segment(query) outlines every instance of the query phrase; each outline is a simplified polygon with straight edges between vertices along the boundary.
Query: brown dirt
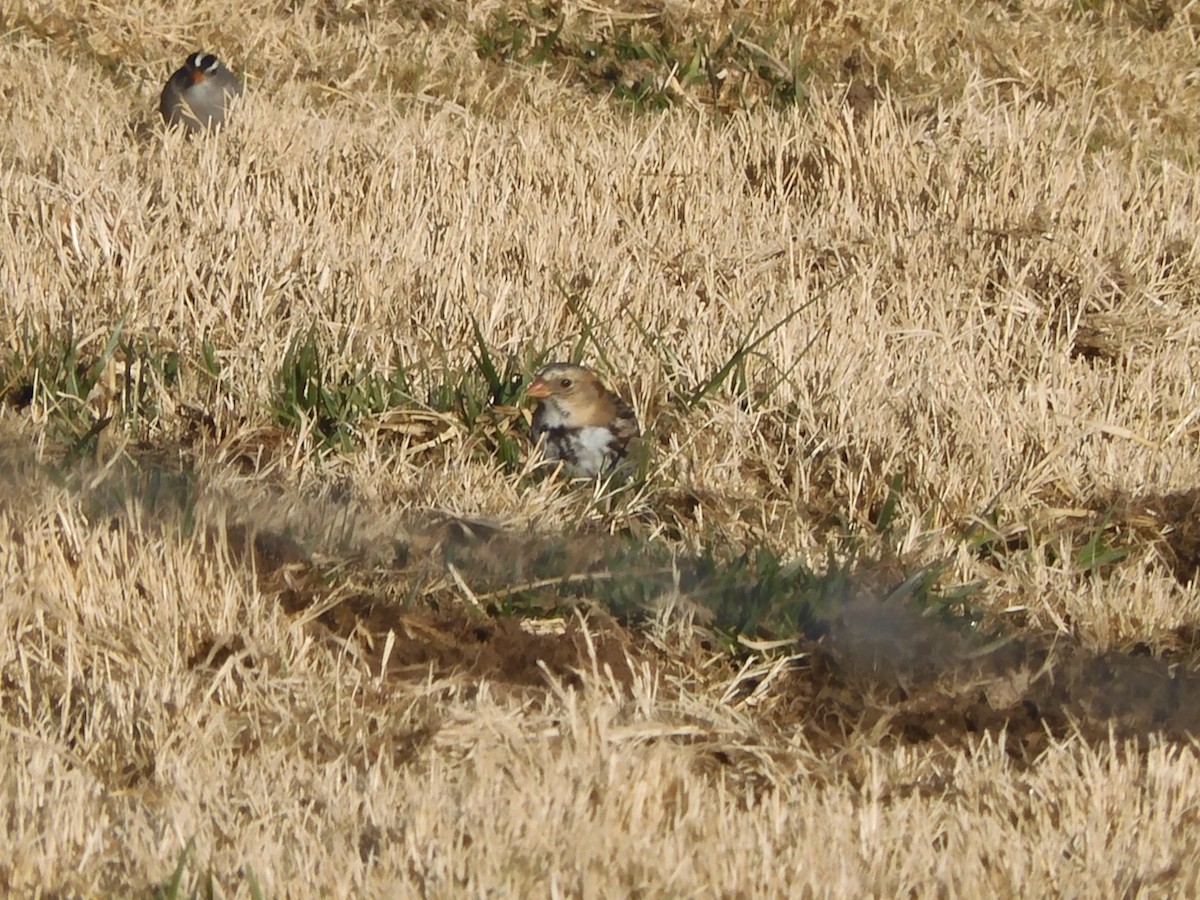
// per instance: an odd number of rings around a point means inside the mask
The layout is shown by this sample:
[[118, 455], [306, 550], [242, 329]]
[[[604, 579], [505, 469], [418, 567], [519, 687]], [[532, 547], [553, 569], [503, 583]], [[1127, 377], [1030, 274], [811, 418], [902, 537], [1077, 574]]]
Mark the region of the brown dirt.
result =
[[330, 596], [300, 545], [289, 537], [266, 531], [250, 532], [241, 524], [228, 529], [227, 538], [232, 555], [243, 560], [246, 546], [252, 547], [256, 575], [263, 590], [278, 591], [282, 607], [290, 614], [306, 616], [319, 606], [329, 606], [314, 615], [308, 625], [317, 636], [342, 641], [356, 637], [363, 640], [363, 660], [377, 673], [385, 661], [388, 677], [422, 679], [453, 674], [510, 686], [545, 686], [547, 674], [578, 687], [582, 669], [609, 670], [619, 683], [627, 684], [631, 676], [630, 662], [645, 654], [644, 640], [598, 611], [592, 615], [586, 637], [578, 619], [567, 619], [556, 633], [538, 633], [522, 626], [522, 620], [511, 616], [492, 617], [459, 603], [447, 603], [440, 609], [421, 604], [402, 604], [380, 593], [360, 591], [330, 603]]

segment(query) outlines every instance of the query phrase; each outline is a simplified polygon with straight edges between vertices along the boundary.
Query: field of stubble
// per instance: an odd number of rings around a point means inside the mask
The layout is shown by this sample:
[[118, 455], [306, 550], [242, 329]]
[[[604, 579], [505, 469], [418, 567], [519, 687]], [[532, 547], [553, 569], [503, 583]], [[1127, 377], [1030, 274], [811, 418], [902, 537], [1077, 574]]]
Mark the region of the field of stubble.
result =
[[[1200, 355], [1200, 10], [1184, 3], [655, 3], [363, 2], [15, 3], [0, 15], [0, 590], [0, 888], [10, 894], [216, 896], [1174, 896], [1200, 891], [1200, 671]], [[540, 363], [582, 359], [632, 402], [646, 432], [635, 468], [608, 482], [564, 484], [530, 456], [524, 388]], [[248, 86], [229, 130], [197, 139], [163, 131], [155, 110], [162, 81], [195, 48], [218, 53]]]

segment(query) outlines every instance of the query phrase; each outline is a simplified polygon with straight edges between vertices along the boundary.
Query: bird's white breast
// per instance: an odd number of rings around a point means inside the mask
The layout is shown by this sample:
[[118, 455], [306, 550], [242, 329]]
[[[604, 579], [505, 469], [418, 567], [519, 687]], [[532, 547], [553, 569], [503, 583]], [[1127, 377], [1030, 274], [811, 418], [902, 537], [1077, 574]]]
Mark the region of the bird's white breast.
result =
[[607, 465], [609, 461], [612, 432], [606, 427], [589, 426], [581, 428], [577, 433], [576, 450], [577, 457], [576, 468], [580, 471], [593, 475], [603, 470]]

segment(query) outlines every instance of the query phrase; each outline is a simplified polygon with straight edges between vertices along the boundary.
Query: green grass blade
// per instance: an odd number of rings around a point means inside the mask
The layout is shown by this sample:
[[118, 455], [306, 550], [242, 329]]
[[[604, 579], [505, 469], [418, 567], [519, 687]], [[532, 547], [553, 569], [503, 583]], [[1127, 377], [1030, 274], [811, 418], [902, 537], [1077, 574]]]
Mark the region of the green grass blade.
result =
[[756, 337], [738, 347], [721, 368], [684, 401], [687, 409], [694, 409], [717, 390], [742, 363], [748, 355], [805, 310], [822, 300], [836, 287], [847, 279], [848, 275], [839, 279], [798, 306]]
[[252, 900], [263, 900], [264, 895], [260, 884], [252, 866], [247, 863], [244, 868], [243, 873], [248, 885], [249, 890]]
[[177, 900], [180, 896], [180, 891], [185, 870], [189, 861], [193, 856], [195, 848], [195, 839], [191, 838], [181, 853], [176, 867], [167, 883], [155, 890], [154, 896], [163, 900]]
[[82, 392], [76, 395], [82, 399], [87, 397], [98, 382], [113, 354], [119, 345], [125, 322], [124, 316], [117, 323], [101, 354], [88, 370], [81, 385]]

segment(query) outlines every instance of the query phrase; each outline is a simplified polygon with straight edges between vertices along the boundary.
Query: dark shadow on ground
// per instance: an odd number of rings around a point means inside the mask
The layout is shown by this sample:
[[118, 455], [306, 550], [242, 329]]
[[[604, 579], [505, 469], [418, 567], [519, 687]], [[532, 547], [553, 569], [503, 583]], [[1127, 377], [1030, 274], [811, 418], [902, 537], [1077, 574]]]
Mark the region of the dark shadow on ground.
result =
[[[779, 652], [791, 657], [785, 674], [771, 681], [770, 702], [761, 704], [764, 724], [791, 732], [801, 731], [812, 746], [837, 751], [856, 733], [867, 731], [885, 742], [955, 746], [1002, 732], [1013, 759], [1031, 762], [1051, 741], [1077, 733], [1092, 742], [1149, 737], [1185, 742], [1200, 734], [1200, 672], [1153, 655], [1147, 647], [1097, 653], [1068, 638], [1004, 633], [887, 597], [886, 578], [900, 578], [891, 564], [838, 579], [842, 603], [804, 614], [806, 634]], [[650, 637], [644, 621], [596, 601], [586, 585], [611, 588], [612, 559], [626, 559], [623, 547], [604, 555], [604, 540], [594, 535], [573, 549], [490, 532], [480, 525], [448, 520], [428, 528], [425, 548], [436, 547], [440, 569], [449, 559], [459, 576], [449, 593], [430, 580], [426, 601], [406, 603], [368, 589], [347, 595], [326, 609], [330, 588], [311, 575], [279, 581], [287, 566], [306, 568], [301, 546], [276, 534], [230, 529], [231, 545], [253, 548], [256, 571], [265, 588], [278, 590], [283, 608], [335, 642], [364, 639], [364, 657], [375, 672], [383, 665], [392, 678], [466, 677], [523, 690], [546, 685], [548, 675], [568, 685], [582, 686], [581, 673], [609, 670], [616, 681], [626, 684], [638, 669], [661, 670], [679, 664]], [[476, 604], [460, 599], [467, 581], [487, 585], [482, 573], [502, 558], [508, 576], [518, 564], [529, 578], [520, 588], [527, 610], [553, 610], [561, 626], [547, 630], [529, 627], [538, 620], [512, 613], [491, 591], [470, 592]], [[533, 577], [551, 557], [602, 577], [569, 581]], [[754, 693], [759, 676], [752, 673], [737, 681], [738, 653], [729, 653], [730, 702]], [[729, 590], [728, 573], [713, 573], [707, 561], [688, 577], [678, 573], [687, 566], [676, 559], [674, 580], [704, 587], [706, 576]], [[700, 638], [705, 653], [721, 649], [721, 635]], [[468, 547], [484, 548], [477, 570]], [[638, 573], [640, 579], [659, 569], [647, 563]], [[391, 572], [395, 579], [411, 576], [411, 569]]]
[[[579, 688], [591, 671], [627, 686], [641, 672], [683, 671], [687, 664], [678, 645], [666, 650], [650, 624], [664, 601], [696, 627], [695, 658], [727, 658], [725, 671], [704, 676], [728, 679], [727, 702], [740, 703], [753, 695], [763, 726], [803, 735], [811, 745], [835, 752], [857, 733], [899, 743], [958, 745], [1001, 733], [1013, 758], [1032, 760], [1050, 741], [1077, 733], [1093, 742], [1152, 736], [1185, 743], [1200, 734], [1200, 688], [1195, 635], [1176, 634], [1171, 648], [1147, 645], [1097, 653], [1069, 637], [1030, 633], [969, 614], [965, 605], [939, 605], [931, 588], [937, 569], [913, 572], [894, 559], [817, 573], [763, 557], [708, 555], [684, 560], [628, 540], [592, 533], [559, 538], [511, 534], [491, 523], [433, 516], [410, 527], [378, 558], [315, 559], [299, 540], [260, 524], [206, 525], [195, 522], [197, 479], [188, 473], [114, 466], [105, 479], [80, 477], [75, 486], [89, 518], [116, 527], [135, 513], [130, 540], [156, 527], [194, 541], [198, 553], [222, 555], [279, 600], [281, 610], [339, 654], [352, 644], [364, 665], [390, 679], [460, 678], [523, 692], [544, 690], [549, 678]], [[1195, 580], [1200, 543], [1200, 491], [1162, 497], [1106, 501], [1103, 513], [1115, 526], [1161, 546], [1166, 562], [1182, 580]], [[789, 643], [768, 652], [789, 661], [761, 697], [762, 669], [738, 673], [749, 652], [734, 639], [739, 634], [787, 637]], [[13, 476], [0, 506], [20, 502], [37, 479], [61, 484], [63, 479], [36, 474], [28, 453], [0, 454], [0, 472]], [[248, 666], [249, 636], [213, 635], [190, 654], [193, 667], [220, 666], [235, 653]]]

